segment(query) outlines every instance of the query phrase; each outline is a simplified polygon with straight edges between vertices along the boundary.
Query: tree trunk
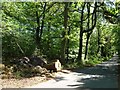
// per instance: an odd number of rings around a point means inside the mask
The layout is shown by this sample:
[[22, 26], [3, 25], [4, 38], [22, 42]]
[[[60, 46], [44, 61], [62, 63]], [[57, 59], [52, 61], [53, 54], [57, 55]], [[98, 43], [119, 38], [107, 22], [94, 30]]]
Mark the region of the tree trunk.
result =
[[84, 59], [86, 59], [88, 53], [88, 49], [89, 39], [91, 34], [89, 33], [87, 33], [87, 37], [85, 50], [85, 55]]
[[59, 60], [56, 60], [56, 61], [46, 65], [44, 67], [49, 70], [57, 71], [61, 71], [61, 64]]
[[[40, 16], [38, 11], [36, 11], [36, 18], [37, 22], [36, 35], [36, 43], [38, 47], [39, 47], [42, 35], [44, 24], [45, 15], [46, 5], [46, 1], [43, 8], [43, 15], [41, 29], [40, 28]], [[38, 9], [38, 6], [36, 4], [36, 9]]]
[[46, 45], [47, 51], [46, 50], [47, 54], [48, 56], [50, 51], [51, 45], [51, 39], [50, 35], [51, 37], [50, 31], [51, 27], [51, 23], [49, 21], [48, 24], [48, 35], [47, 39], [48, 37], [47, 43], [47, 47]]
[[85, 3], [84, 4], [82, 7], [81, 16], [80, 20], [81, 22], [80, 27], [80, 31], [79, 44], [79, 48], [78, 57], [78, 61], [79, 59], [82, 64], [82, 49], [83, 45], [82, 47], [83, 41], [83, 17], [84, 13]]
[[97, 4], [96, 2], [95, 5], [94, 10], [92, 16], [92, 21], [91, 19], [92, 23], [92, 26], [90, 28], [89, 24], [90, 26], [89, 22], [90, 24], [90, 5], [88, 1], [87, 5], [88, 11], [88, 20], [87, 24], [88, 26], [87, 30], [88, 30], [87, 34], [87, 38], [85, 50], [85, 55], [84, 59], [86, 59], [88, 53], [88, 49], [89, 39], [92, 33], [94, 28], [96, 25], [96, 10], [97, 6], [96, 8]]
[[[69, 58], [69, 45], [70, 39], [68, 37], [67, 46], [66, 52], [67, 54], [67, 61], [65, 62], [68, 62]], [[68, 36], [70, 35], [71, 27], [69, 25]]]
[[[86, 59], [88, 51], [88, 46], [90, 35], [90, 33], [88, 31], [87, 36], [86, 44], [85, 51], [85, 55], [84, 59]], [[87, 5], [88, 17], [87, 27], [89, 31], [90, 20], [90, 5], [88, 1]]]
[[100, 49], [100, 31], [98, 27], [98, 46], [97, 53], [99, 53]]
[[83, 43], [83, 33], [81, 29], [80, 34], [80, 38], [79, 43], [79, 47], [78, 60], [80, 60], [82, 63], [82, 49], [83, 45], [82, 47]]
[[[37, 23], [36, 34], [36, 43], [38, 47], [39, 45], [39, 39], [40, 27], [40, 23], [39, 14], [37, 10], [36, 12], [36, 19]], [[36, 8], [39, 8], [37, 6], [36, 4]]]
[[64, 64], [65, 62], [65, 54], [66, 50], [67, 38], [66, 37], [67, 33], [67, 29], [68, 17], [68, 6], [69, 2], [65, 2], [64, 13], [64, 31], [62, 33], [62, 38], [63, 36], [62, 40], [63, 39], [61, 43], [61, 63]]
[[40, 32], [40, 38], [39, 41], [41, 45], [41, 40], [43, 31], [44, 23], [45, 16], [46, 6], [46, 1], [43, 8], [43, 14], [41, 27]]

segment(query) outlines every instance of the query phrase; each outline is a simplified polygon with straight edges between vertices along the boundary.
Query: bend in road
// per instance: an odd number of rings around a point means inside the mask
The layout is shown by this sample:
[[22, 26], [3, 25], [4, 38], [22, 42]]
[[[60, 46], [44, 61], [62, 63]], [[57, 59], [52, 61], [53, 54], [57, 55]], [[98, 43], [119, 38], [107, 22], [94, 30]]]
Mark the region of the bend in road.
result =
[[117, 65], [118, 56], [116, 55], [114, 56], [113, 57], [113, 58], [108, 61], [102, 63], [97, 65], [98, 66], [87, 68], [86, 68], [79, 70], [75, 70], [67, 74], [66, 73], [62, 73], [58, 74], [56, 78], [39, 84], [28, 87], [26, 88], [77, 88], [75, 89], [80, 88], [118, 88], [118, 78], [117, 67], [118, 63]]

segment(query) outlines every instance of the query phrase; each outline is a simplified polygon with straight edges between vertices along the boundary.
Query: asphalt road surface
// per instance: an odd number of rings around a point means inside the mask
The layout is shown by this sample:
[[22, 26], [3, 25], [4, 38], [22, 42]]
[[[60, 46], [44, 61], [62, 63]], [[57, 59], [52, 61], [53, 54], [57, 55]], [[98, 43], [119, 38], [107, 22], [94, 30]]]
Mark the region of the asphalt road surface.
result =
[[56, 78], [39, 84], [28, 87], [26, 88], [73, 88], [77, 89], [84, 88], [104, 88], [106, 90], [110, 90], [110, 88], [114, 89], [115, 90], [115, 88], [118, 88], [118, 68], [117, 70], [118, 66], [117, 62], [118, 60], [118, 56], [116, 55], [114, 55], [113, 58], [108, 61], [102, 63], [97, 65], [98, 66], [92, 67], [87, 67], [83, 69], [75, 70], [71, 72], [65, 73], [61, 73], [59, 72]]

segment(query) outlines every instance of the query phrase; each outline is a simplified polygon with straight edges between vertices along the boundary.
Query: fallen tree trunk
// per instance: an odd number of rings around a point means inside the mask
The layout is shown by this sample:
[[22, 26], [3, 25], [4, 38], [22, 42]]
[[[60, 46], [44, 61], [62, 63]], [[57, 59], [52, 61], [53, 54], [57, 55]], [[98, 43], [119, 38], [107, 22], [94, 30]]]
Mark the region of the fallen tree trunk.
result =
[[59, 60], [57, 59], [56, 61], [46, 65], [45, 66], [46, 69], [52, 71], [52, 70], [58, 72], [56, 71], [61, 71], [61, 64]]

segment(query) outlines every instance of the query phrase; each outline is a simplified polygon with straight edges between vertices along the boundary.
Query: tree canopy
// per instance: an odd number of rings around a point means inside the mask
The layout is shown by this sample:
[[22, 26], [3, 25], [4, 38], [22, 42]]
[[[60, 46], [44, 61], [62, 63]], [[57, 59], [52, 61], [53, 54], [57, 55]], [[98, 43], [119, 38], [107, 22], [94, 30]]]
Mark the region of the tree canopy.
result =
[[120, 46], [119, 48], [120, 42], [120, 2], [110, 2], [112, 1], [107, 2], [103, 1], [105, 2], [3, 2], [2, 5], [2, 11], [1, 9], [2, 17], [2, 25], [0, 26], [2, 29], [2, 47], [3, 63], [8, 63], [12, 62], [12, 60], [16, 58], [20, 58], [26, 56], [28, 57], [33, 56], [41, 56], [45, 58], [49, 61], [53, 59], [59, 59], [63, 65], [65, 65], [69, 63], [74, 63], [81, 64], [90, 63], [88, 64], [100, 62], [107, 59], [117, 52], [120, 56]]

